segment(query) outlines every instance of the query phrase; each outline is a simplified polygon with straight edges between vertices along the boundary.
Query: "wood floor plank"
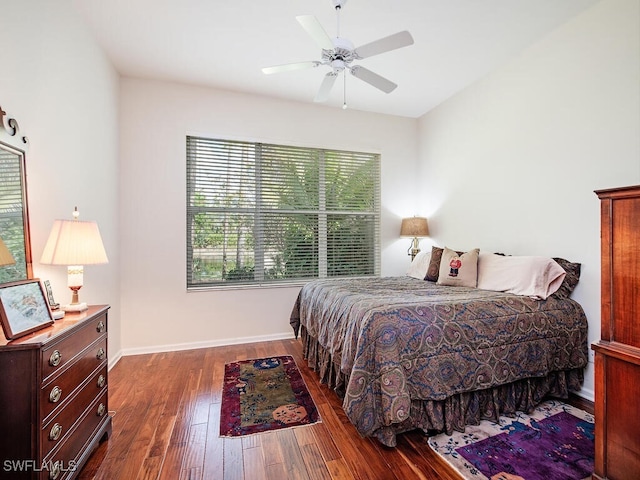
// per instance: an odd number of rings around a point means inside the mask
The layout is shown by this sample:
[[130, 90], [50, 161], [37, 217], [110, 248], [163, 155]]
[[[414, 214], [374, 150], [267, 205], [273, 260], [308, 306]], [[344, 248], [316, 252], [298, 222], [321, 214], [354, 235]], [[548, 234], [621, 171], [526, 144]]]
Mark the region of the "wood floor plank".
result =
[[220, 428], [220, 403], [212, 403], [209, 408], [207, 435], [203, 471], [203, 477], [206, 479], [216, 479], [223, 478], [224, 463], [223, 462], [223, 454], [224, 446], [223, 439], [219, 436]]
[[310, 427], [312, 429], [315, 441], [323, 457], [327, 462], [341, 458], [341, 454], [334, 441], [330, 432], [324, 423], [317, 423]]
[[208, 422], [209, 407], [212, 402], [213, 382], [213, 377], [211, 373], [208, 369], [212, 362], [212, 356], [211, 349], [201, 349], [196, 351], [201, 353], [200, 358], [202, 358], [201, 364], [202, 366], [200, 373], [199, 382], [195, 387], [194, 396], [195, 394], [195, 404], [192, 419], [192, 424], [198, 424]]
[[256, 446], [249, 448], [243, 450], [243, 458], [245, 479], [258, 480], [267, 480], [262, 447], [259, 441]]
[[331, 476], [327, 468], [324, 460], [317, 446], [313, 443], [307, 443], [299, 447], [305, 464], [309, 480], [331, 480]]
[[189, 439], [185, 449], [181, 468], [182, 472], [187, 471], [192, 472], [186, 477], [190, 477], [199, 472], [202, 477], [202, 469], [204, 462], [207, 432], [207, 423], [199, 423], [201, 424], [191, 425], [189, 432]]
[[287, 474], [286, 469], [283, 463], [278, 463], [276, 464], [270, 464], [265, 467], [266, 471], [266, 476], [268, 480], [282, 480], [287, 478]]
[[285, 460], [286, 478], [292, 480], [305, 480], [309, 478], [305, 463], [294, 433], [292, 429], [285, 429], [276, 432], [277, 439], [281, 446]]
[[225, 438], [223, 442], [224, 445], [223, 450], [223, 463], [224, 467], [223, 476], [224, 480], [244, 480], [244, 468], [243, 459], [242, 440], [239, 438]]
[[174, 425], [176, 420], [176, 416], [171, 416], [163, 414], [160, 414], [157, 419], [156, 430], [155, 428], [154, 436], [151, 442], [148, 454], [149, 457], [157, 457], [164, 458], [168, 447], [173, 430]]
[[352, 480], [356, 479], [343, 457], [340, 458], [326, 462], [326, 465], [332, 480]]
[[162, 464], [164, 457], [157, 457], [149, 457], [145, 458], [143, 462], [140, 470], [136, 478], [138, 480], [154, 480], [158, 479], [161, 470]]
[[267, 436], [267, 434], [263, 434], [265, 437], [262, 442], [262, 445], [265, 465], [268, 466], [280, 464], [284, 464], [284, 458], [282, 450], [280, 444], [277, 439], [277, 437], [273, 432]]
[[298, 443], [300, 446], [304, 445], [313, 444], [317, 441], [313, 433], [312, 429], [314, 425], [309, 425], [307, 426], [296, 427], [293, 431]]
[[360, 439], [358, 435], [350, 431], [345, 426], [336, 413], [328, 404], [321, 404], [325, 406], [321, 411], [323, 421], [332, 432], [332, 436], [335, 438], [341, 453], [354, 477], [359, 479], [366, 480], [375, 478], [379, 478], [377, 472], [372, 471], [366, 458], [360, 453], [359, 446]]

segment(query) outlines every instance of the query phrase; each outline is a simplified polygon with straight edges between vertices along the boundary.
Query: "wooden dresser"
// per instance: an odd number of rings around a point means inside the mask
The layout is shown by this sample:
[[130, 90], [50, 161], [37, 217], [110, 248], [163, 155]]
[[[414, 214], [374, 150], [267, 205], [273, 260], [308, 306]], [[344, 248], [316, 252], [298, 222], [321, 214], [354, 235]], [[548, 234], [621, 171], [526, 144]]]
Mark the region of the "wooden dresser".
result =
[[0, 479], [73, 479], [99, 442], [111, 434], [111, 418], [108, 413], [107, 322], [108, 306], [91, 306], [87, 311], [79, 313], [67, 313], [63, 319], [56, 321], [54, 325], [9, 342], [0, 336]]
[[613, 189], [596, 191], [601, 203], [601, 339], [592, 345], [595, 355], [595, 466], [593, 479], [640, 479], [640, 186]]

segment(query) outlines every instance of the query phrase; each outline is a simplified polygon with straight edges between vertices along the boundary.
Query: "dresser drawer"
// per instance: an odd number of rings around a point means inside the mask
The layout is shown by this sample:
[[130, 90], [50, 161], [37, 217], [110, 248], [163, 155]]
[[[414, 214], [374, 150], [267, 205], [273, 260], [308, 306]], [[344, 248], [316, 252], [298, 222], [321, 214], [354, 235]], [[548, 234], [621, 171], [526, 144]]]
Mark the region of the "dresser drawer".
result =
[[66, 403], [61, 409], [56, 411], [49, 420], [44, 423], [40, 431], [42, 457], [44, 457], [54, 448], [59, 444], [64, 442], [79, 419], [87, 409], [92, 402], [99, 396], [105, 397], [103, 401], [104, 407], [104, 416], [107, 412], [106, 393], [107, 390], [106, 385], [102, 388], [97, 387], [97, 380], [100, 374], [97, 372], [82, 387], [80, 391], [74, 396], [68, 399]]
[[107, 319], [106, 312], [89, 321], [73, 334], [52, 345], [48, 345], [42, 351], [41, 361], [42, 369], [42, 376], [43, 384], [47, 382], [51, 376], [59, 372], [90, 344], [106, 333], [107, 329]]
[[[96, 389], [96, 393], [106, 385], [107, 377], [107, 368], [106, 357], [101, 360], [101, 352], [106, 352], [106, 336], [93, 344], [82, 353], [73, 367], [66, 370], [58, 377], [53, 378], [53, 381], [46, 385], [41, 389], [40, 398], [41, 418], [47, 423], [49, 415], [57, 409], [65, 405], [67, 401], [89, 376], [93, 377], [90, 383], [94, 385]], [[95, 369], [100, 369], [97, 373]]]
[[[103, 394], [91, 404], [74, 427], [70, 435], [65, 437], [61, 442], [48, 456], [44, 457], [44, 463], [48, 466], [48, 471], [44, 471], [40, 473], [39, 480], [61, 480], [77, 474], [79, 457], [89, 441], [98, 431], [98, 427], [104, 427], [103, 422], [108, 422], [110, 418], [107, 413], [107, 392], [105, 389]], [[59, 471], [56, 474], [56, 469], [55, 465], [59, 467]]]

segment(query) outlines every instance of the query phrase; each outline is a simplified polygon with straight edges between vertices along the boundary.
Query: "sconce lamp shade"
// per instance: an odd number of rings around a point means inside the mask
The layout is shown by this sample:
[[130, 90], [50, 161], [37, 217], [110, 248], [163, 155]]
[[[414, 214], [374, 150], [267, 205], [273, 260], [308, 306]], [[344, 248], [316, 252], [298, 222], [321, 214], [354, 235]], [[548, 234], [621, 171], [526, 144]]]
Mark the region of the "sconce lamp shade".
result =
[[427, 237], [429, 234], [427, 219], [423, 217], [402, 218], [400, 237]]
[[107, 264], [108, 260], [97, 223], [90, 221], [68, 220], [55, 220], [50, 234], [42, 255], [41, 263], [51, 265], [84, 265]]
[[8, 249], [6, 245], [0, 237], [0, 266], [12, 265], [15, 264], [15, 260], [11, 253]]

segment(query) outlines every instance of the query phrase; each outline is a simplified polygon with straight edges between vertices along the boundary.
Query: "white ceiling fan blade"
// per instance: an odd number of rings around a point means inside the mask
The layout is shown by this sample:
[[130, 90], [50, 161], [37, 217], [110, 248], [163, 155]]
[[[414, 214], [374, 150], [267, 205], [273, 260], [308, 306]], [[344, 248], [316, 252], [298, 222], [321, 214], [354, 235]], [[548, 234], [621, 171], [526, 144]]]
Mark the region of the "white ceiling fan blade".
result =
[[350, 70], [353, 75], [380, 90], [386, 93], [392, 92], [398, 85], [381, 76], [361, 66], [353, 66]]
[[338, 75], [336, 72], [332, 71], [327, 73], [324, 78], [319, 90], [314, 99], [314, 102], [325, 102], [328, 98], [331, 90], [335, 82]]
[[305, 62], [300, 62], [280, 65], [262, 68], [262, 72], [265, 74], [270, 74], [283, 72], [316, 67], [322, 63], [318, 61], [307, 61]]
[[296, 19], [321, 49], [329, 50], [333, 50], [334, 48], [333, 42], [315, 16], [311, 15], [302, 15], [296, 17]]
[[411, 35], [408, 31], [402, 31], [356, 48], [354, 52], [357, 58], [362, 59], [376, 55], [407, 46], [412, 45], [414, 41]]

